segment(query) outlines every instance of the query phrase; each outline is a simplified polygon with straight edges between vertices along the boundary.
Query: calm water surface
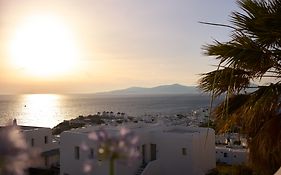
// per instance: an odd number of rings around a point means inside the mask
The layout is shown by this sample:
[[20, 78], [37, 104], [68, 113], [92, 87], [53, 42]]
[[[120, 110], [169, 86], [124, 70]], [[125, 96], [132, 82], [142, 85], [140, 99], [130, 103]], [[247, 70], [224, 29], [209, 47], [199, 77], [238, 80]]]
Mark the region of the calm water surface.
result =
[[92, 95], [70, 95], [48, 94], [30, 94], [26, 95], [0, 95], [0, 125], [10, 123], [12, 119], [17, 118], [18, 124], [40, 126], [48, 127], [52, 127], [64, 120], [74, 118], [80, 115], [88, 115], [103, 111], [124, 112], [132, 116], [139, 116], [147, 114], [158, 114], [165, 115], [184, 114], [188, 113], [192, 110], [203, 107], [207, 107], [209, 104], [209, 97], [205, 95], [167, 95], [161, 96], [115, 97], [99, 97]]

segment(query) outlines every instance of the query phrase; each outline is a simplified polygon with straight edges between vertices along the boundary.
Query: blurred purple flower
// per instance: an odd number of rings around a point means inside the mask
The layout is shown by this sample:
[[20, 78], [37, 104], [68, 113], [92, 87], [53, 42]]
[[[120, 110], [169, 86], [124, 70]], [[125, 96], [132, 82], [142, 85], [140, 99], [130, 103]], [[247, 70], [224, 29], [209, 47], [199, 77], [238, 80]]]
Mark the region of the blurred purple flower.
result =
[[101, 129], [95, 132], [93, 132], [88, 135], [89, 139], [94, 140], [98, 142], [99, 146], [98, 152], [102, 158], [110, 158], [114, 157], [114, 159], [124, 159], [128, 160], [135, 159], [139, 157], [139, 153], [137, 149], [136, 150], [137, 146], [139, 140], [137, 136], [127, 128], [121, 128], [119, 132], [120, 133], [115, 133], [109, 134], [109, 132], [102, 128]]
[[35, 151], [31, 151], [28, 147], [22, 134], [15, 126], [7, 126], [0, 129], [0, 174], [11, 175], [21, 175], [25, 174], [25, 170], [32, 164], [37, 160], [37, 154]]
[[93, 169], [91, 162], [85, 162], [83, 166], [83, 171], [86, 173], [90, 173], [94, 170]]
[[136, 159], [139, 157], [139, 153], [137, 149], [137, 146], [139, 139], [133, 132], [126, 128], [121, 128], [119, 132], [120, 133], [115, 133], [114, 131], [111, 133], [103, 128], [101, 128], [101, 129], [95, 132], [89, 133], [88, 138], [97, 142], [99, 146], [98, 149], [98, 154], [100, 159], [106, 159], [110, 160], [110, 174], [113, 175], [114, 173], [114, 162], [115, 160], [119, 160], [124, 161], [128, 163], [132, 161], [130, 160]]

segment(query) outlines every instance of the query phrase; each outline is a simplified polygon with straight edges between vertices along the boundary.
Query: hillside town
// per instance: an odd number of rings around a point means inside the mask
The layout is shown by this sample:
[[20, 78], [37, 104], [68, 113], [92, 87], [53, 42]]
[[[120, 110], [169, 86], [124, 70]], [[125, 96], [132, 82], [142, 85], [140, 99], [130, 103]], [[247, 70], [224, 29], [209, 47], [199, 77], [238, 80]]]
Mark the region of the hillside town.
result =
[[[98, 133], [101, 129], [107, 134], [117, 137], [120, 131], [125, 128], [129, 132], [134, 133], [138, 139], [131, 146], [135, 155], [134, 159], [125, 161], [121, 158], [116, 160], [114, 167], [114, 174], [119, 175], [161, 175], [180, 174], [201, 175], [208, 174], [212, 169], [216, 168], [216, 164], [231, 165], [243, 165], [247, 164], [248, 155], [247, 142], [245, 138], [238, 133], [228, 133], [216, 135], [213, 129], [206, 127], [210, 121], [208, 114], [208, 109], [203, 109], [194, 110], [189, 115], [159, 116], [148, 115], [134, 118], [124, 113], [118, 112], [99, 112], [95, 115], [81, 116], [71, 120], [62, 122], [52, 129], [32, 126], [25, 126], [17, 125], [16, 118], [13, 122], [13, 125], [18, 127], [23, 134], [30, 149], [40, 150], [41, 159], [40, 163], [34, 167], [30, 168], [29, 173], [33, 174], [37, 172], [46, 172], [50, 174], [70, 175], [87, 174], [94, 174], [99, 175], [108, 174], [110, 163], [110, 159], [106, 159], [103, 155], [100, 141], [91, 138], [91, 133]], [[132, 154], [132, 152], [125, 151], [125, 154]]]

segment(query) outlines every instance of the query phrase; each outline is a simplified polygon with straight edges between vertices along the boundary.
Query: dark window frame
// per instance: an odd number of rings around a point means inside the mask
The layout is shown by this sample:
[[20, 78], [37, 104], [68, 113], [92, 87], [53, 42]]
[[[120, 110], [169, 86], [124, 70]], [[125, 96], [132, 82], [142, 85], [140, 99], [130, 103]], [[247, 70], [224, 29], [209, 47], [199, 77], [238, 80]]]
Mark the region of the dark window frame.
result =
[[187, 150], [184, 146], [184, 148], [182, 148], [182, 155], [185, 156], [187, 155]]
[[75, 146], [74, 149], [74, 158], [77, 160], [81, 159], [80, 158], [80, 147], [79, 146]]
[[44, 136], [44, 143], [47, 144], [48, 144], [48, 136]]
[[31, 147], [34, 147], [35, 146], [35, 142], [34, 138], [31, 138]]

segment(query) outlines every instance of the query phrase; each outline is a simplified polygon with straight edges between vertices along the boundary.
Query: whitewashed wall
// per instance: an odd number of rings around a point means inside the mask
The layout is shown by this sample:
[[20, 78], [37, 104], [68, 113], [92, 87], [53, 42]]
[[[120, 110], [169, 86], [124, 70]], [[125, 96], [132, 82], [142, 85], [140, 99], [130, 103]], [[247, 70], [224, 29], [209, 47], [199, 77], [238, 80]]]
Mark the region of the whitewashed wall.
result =
[[224, 147], [216, 147], [216, 161], [218, 162], [225, 163], [231, 165], [235, 165], [246, 164], [248, 160], [248, 151], [245, 149], [232, 149]]
[[[158, 175], [154, 173], [157, 172], [162, 175], [168, 175], [175, 174], [179, 175], [183, 173], [191, 175], [200, 175], [215, 167], [215, 138], [213, 129], [208, 130], [204, 128], [170, 127], [152, 127], [150, 128], [139, 128], [131, 129], [140, 137], [140, 142], [138, 146], [141, 152], [142, 145], [146, 146], [145, 162], [149, 162], [151, 158], [150, 145], [152, 144], [156, 144], [156, 156], [157, 160], [145, 172], [146, 175]], [[61, 135], [61, 141], [60, 148], [61, 158], [60, 162], [61, 168], [61, 175], [72, 175], [83, 174], [83, 166], [87, 163], [91, 164], [94, 171], [90, 174], [97, 175], [101, 175], [108, 174], [109, 165], [108, 161], [99, 161], [97, 156], [97, 144], [93, 141], [89, 140], [87, 134], [90, 130], [94, 131], [94, 128], [86, 128], [86, 129], [63, 132]], [[130, 175], [135, 174], [142, 163], [142, 156], [138, 160], [131, 162], [130, 166], [123, 164], [117, 162], [115, 168], [115, 175]], [[88, 145], [93, 145], [91, 146], [95, 151], [95, 155], [94, 159], [89, 160], [89, 150], [82, 150], [83, 144]], [[74, 149], [75, 146], [79, 146], [80, 150], [80, 156], [79, 160], [75, 160]], [[185, 132], [169, 131], [174, 129], [185, 130]], [[186, 148], [186, 155], [183, 155], [182, 148]]]

